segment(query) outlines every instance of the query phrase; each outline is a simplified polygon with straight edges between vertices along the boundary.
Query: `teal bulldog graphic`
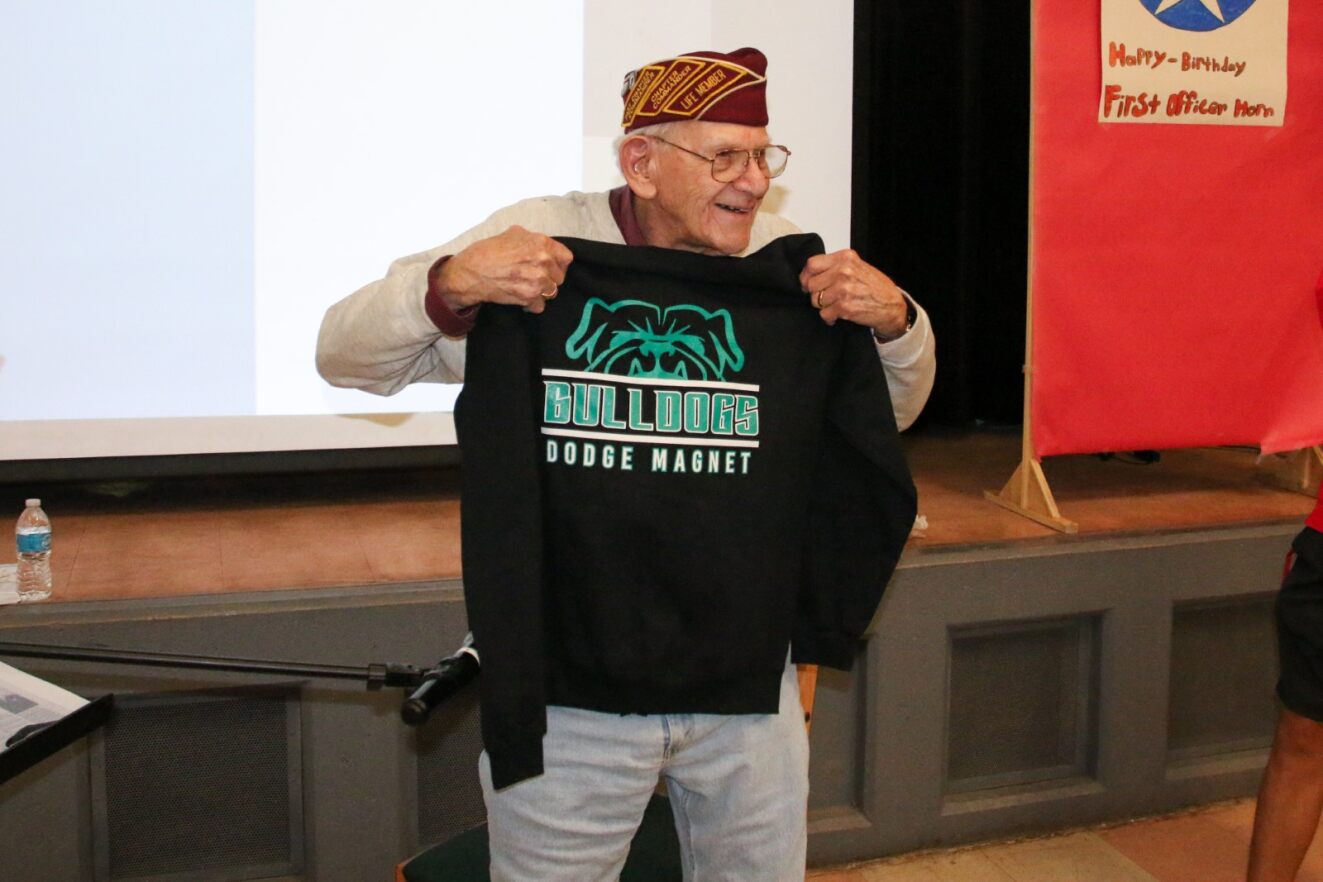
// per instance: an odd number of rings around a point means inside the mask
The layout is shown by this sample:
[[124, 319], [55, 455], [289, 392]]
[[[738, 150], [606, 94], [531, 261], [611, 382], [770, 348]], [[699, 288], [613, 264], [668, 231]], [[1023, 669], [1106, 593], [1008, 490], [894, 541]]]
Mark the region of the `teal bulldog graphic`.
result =
[[566, 342], [566, 355], [575, 360], [587, 360], [586, 370], [637, 377], [677, 379], [725, 380], [727, 372], [738, 372], [744, 365], [744, 354], [737, 343], [729, 311], [722, 309], [710, 311], [695, 305], [677, 305], [665, 308], [640, 300], [621, 301], [611, 304], [593, 297], [586, 304], [578, 327]]

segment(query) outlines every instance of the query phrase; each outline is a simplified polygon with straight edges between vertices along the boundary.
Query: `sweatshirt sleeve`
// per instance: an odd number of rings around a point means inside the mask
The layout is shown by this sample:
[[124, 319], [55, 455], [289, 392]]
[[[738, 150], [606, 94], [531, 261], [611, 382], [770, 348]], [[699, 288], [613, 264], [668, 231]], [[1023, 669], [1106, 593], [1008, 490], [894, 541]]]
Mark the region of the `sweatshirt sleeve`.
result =
[[842, 325], [826, 418], [815, 470], [814, 490], [805, 533], [805, 565], [792, 640], [792, 659], [797, 663], [814, 663], [849, 671], [912, 527], [917, 505], [916, 493], [899, 441], [885, 378], [867, 329]]
[[455, 407], [456, 428], [463, 453], [461, 534], [464, 593], [469, 623], [481, 661], [481, 729], [491, 765], [494, 786], [499, 789], [543, 772], [541, 740], [546, 728], [543, 635], [543, 530], [534, 387], [535, 344], [522, 312], [517, 307], [491, 306], [482, 310], [468, 342], [468, 379]]

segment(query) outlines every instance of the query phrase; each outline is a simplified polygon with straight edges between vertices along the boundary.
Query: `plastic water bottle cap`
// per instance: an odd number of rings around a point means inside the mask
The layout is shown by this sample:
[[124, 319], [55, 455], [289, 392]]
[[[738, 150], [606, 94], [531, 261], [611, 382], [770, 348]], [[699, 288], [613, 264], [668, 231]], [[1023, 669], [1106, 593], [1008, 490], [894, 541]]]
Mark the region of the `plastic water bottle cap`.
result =
[[30, 498], [25, 501], [25, 505], [28, 507], [40, 507], [41, 503], [41, 500], [37, 498]]

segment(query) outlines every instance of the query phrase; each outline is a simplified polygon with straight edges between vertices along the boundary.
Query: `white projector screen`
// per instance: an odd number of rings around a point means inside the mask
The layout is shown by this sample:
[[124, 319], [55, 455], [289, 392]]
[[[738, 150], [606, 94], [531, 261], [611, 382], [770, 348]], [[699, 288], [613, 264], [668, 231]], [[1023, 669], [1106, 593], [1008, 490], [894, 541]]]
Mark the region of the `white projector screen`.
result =
[[0, 76], [7, 137], [0, 140], [0, 252], [6, 272], [0, 284], [0, 460], [166, 455], [452, 444], [455, 386], [417, 385], [389, 399], [327, 386], [316, 374], [313, 359], [318, 323], [327, 306], [384, 272], [391, 259], [438, 244], [518, 198], [620, 184], [610, 147], [618, 129], [620, 79], [631, 66], [678, 52], [755, 45], [768, 53], [771, 130], [796, 156], [765, 204], [839, 248], [848, 244], [851, 140], [852, 2], [678, 0], [660, 17], [654, 5], [616, 0], [512, 0], [508, 2], [281, 0], [206, 3], [201, 0], [0, 0]]

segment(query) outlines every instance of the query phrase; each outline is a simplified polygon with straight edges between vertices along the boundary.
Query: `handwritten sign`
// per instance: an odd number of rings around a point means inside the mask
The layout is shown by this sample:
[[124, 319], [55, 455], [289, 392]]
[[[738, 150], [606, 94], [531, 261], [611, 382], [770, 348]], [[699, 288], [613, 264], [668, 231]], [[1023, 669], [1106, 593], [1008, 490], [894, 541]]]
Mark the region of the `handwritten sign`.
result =
[[1287, 38], [1288, 0], [1101, 0], [1101, 89], [1098, 114], [1099, 122], [1283, 126], [1287, 93]]

